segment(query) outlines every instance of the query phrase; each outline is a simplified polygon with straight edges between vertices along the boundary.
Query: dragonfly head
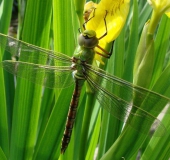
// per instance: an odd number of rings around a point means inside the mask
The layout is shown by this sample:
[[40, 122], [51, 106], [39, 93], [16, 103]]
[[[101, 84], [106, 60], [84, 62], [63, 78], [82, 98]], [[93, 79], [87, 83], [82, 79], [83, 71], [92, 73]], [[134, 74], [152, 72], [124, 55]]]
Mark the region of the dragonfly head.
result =
[[99, 42], [97, 37], [96, 36], [96, 32], [92, 30], [85, 30], [84, 32], [79, 35], [78, 42], [81, 47], [89, 48], [93, 48], [97, 46], [95, 45], [98, 45]]

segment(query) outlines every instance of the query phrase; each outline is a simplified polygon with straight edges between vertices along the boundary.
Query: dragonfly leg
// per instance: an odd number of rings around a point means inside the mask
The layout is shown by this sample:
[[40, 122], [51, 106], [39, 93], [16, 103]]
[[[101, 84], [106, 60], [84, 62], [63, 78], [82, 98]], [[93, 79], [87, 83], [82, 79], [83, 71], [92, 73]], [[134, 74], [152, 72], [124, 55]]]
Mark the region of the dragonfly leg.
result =
[[95, 12], [96, 8], [94, 8], [93, 16], [84, 23], [83, 26], [84, 30], [86, 30], [85, 24], [93, 18], [95, 17]]
[[114, 43], [114, 42], [113, 40], [110, 52], [107, 51], [98, 45], [96, 47], [103, 51], [106, 55], [102, 54], [103, 53], [95, 52], [98, 54], [106, 58], [110, 58], [112, 54]]
[[[103, 52], [107, 54], [105, 55], [101, 54], [103, 53], [95, 52], [98, 54], [106, 58], [110, 58], [110, 57], [112, 54], [114, 43], [114, 42], [113, 40], [110, 52], [107, 51], [98, 45], [96, 47], [103, 51]], [[99, 40], [103, 38], [107, 35], [108, 29], [107, 31], [106, 17], [108, 13], [107, 9], [106, 12], [104, 19], [104, 20], [106, 31], [100, 38], [97, 39]]]
[[103, 57], [108, 58], [110, 58], [108, 56], [96, 51], [95, 52], [95, 53]]
[[106, 36], [108, 31], [107, 30], [106, 18], [108, 11], [106, 9], [106, 13], [104, 19], [104, 20], [106, 31], [100, 38], [97, 39], [99, 40]]

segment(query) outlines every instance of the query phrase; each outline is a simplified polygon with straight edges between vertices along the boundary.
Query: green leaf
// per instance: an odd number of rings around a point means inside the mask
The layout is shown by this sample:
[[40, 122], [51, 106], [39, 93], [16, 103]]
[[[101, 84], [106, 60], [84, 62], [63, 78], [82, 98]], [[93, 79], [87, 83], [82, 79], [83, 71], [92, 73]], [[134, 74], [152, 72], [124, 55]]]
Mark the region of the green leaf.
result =
[[0, 159], [3, 160], [7, 160], [7, 159], [1, 147], [0, 148]]
[[[11, 115], [11, 112], [12, 108], [10, 104], [10, 97], [13, 92], [12, 88], [12, 84], [11, 86], [13, 80], [11, 80], [9, 74], [4, 73], [3, 69], [0, 66], [0, 91], [1, 89], [0, 96], [0, 141], [1, 151], [2, 149], [6, 157], [9, 157], [9, 141], [11, 125], [11, 117], [7, 117]], [[13, 2], [12, 0], [5, 0], [7, 1], [2, 1], [0, 4], [0, 32], [5, 34], [8, 32], [8, 28], [9, 28], [12, 10], [12, 6]], [[0, 61], [8, 56], [4, 55], [4, 51], [0, 46]], [[11, 91], [11, 94], [7, 92], [6, 91], [6, 90]], [[5, 83], [8, 81], [10, 83]]]
[[136, 52], [138, 41], [138, 5], [136, 0], [134, 0], [133, 3], [133, 17], [131, 26], [130, 31], [129, 42], [127, 50], [126, 60], [124, 68], [123, 80], [124, 79], [128, 81], [132, 82], [133, 77], [133, 73], [134, 59]]
[[[17, 86], [16, 90], [14, 103], [13, 122], [11, 137], [10, 152], [10, 159], [31, 159], [33, 155], [35, 142], [36, 142], [38, 127], [41, 99], [42, 87], [34, 84], [26, 80], [22, 80], [18, 78], [17, 81]], [[49, 44], [49, 37], [51, 21], [51, 11], [52, 1], [33, 1], [31, 0], [27, 2], [25, 14], [24, 23], [21, 36], [24, 41], [34, 44], [38, 46], [46, 47], [47, 48]]]

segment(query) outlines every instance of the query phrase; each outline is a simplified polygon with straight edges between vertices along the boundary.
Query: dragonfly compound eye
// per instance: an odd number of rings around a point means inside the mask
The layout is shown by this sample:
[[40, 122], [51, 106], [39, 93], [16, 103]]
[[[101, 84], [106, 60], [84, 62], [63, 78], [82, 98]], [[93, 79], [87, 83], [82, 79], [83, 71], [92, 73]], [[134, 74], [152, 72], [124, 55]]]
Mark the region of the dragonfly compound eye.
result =
[[81, 34], [79, 35], [78, 40], [80, 46], [82, 47], [89, 48], [94, 48], [97, 44], [98, 46], [98, 39], [97, 39], [95, 31], [90, 30], [86, 30]]

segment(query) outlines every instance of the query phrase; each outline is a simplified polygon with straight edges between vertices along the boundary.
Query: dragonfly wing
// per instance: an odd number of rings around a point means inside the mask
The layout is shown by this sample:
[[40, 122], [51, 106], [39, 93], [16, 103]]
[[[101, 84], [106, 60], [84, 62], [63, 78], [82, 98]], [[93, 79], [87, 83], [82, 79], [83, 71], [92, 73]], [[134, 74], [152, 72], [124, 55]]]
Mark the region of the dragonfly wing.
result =
[[70, 57], [61, 53], [46, 49], [30, 44], [27, 43], [16, 39], [6, 35], [0, 33], [0, 47], [2, 48], [10, 53], [11, 53], [12, 57], [20, 58], [21, 56], [23, 62], [24, 61], [28, 61], [30, 60], [36, 62], [34, 63], [38, 63], [39, 60], [48, 60], [48, 62], [53, 63], [61, 62], [65, 64], [63, 65], [68, 65], [72, 61]]
[[32, 82], [37, 84], [42, 85], [49, 88], [61, 88], [68, 87], [73, 84], [72, 69], [70, 66], [53, 66], [38, 64], [31, 63], [18, 61], [7, 60], [0, 63], [1, 68], [2, 67], [7, 71], [11, 73], [17, 75], [15, 76], [20, 77], [28, 80]]
[[[104, 109], [105, 109], [115, 117], [122, 121], [127, 123], [135, 129], [145, 134], [147, 134], [153, 123], [156, 124], [154, 128], [161, 128], [157, 132], [157, 136], [160, 136], [164, 134], [166, 130], [164, 126], [157, 117], [164, 107], [169, 105], [170, 99], [154, 92], [148, 90], [141, 87], [136, 86], [128, 82], [111, 75], [108, 74], [104, 71], [98, 68], [96, 68], [90, 65], [86, 65], [85, 68], [85, 72], [88, 83], [91, 87], [94, 92], [96, 97]], [[140, 125], [141, 126], [136, 125], [137, 121], [142, 124], [143, 122], [144, 126]], [[141, 106], [145, 106], [142, 109]], [[150, 114], [150, 111], [152, 111], [152, 114]]]

